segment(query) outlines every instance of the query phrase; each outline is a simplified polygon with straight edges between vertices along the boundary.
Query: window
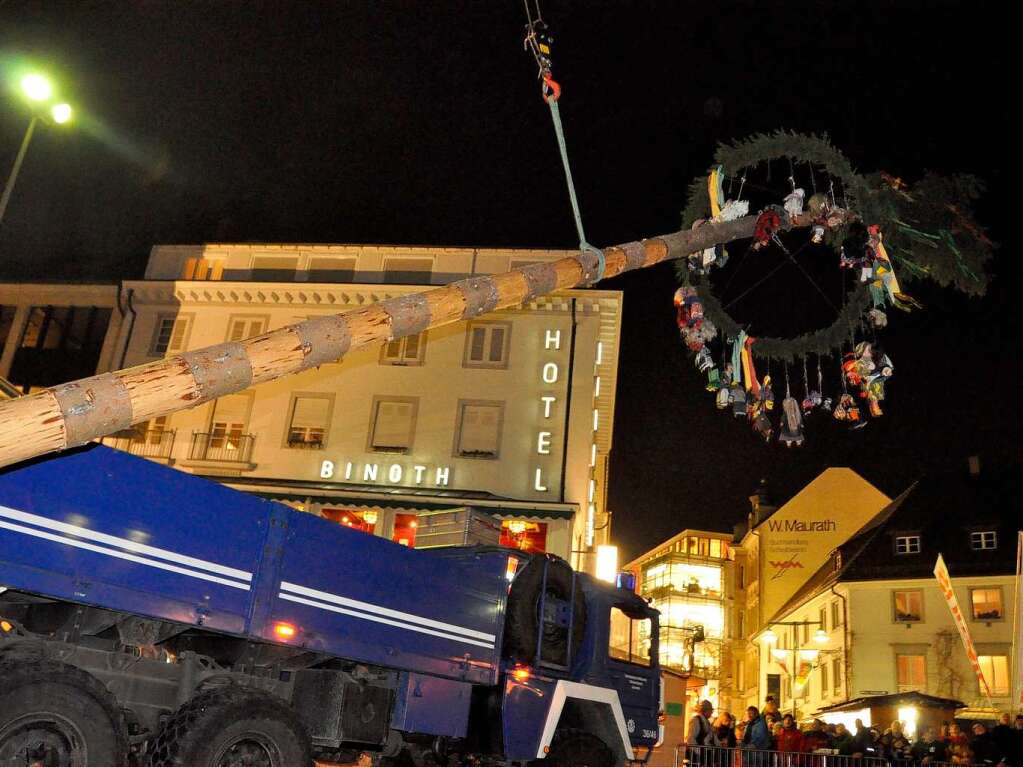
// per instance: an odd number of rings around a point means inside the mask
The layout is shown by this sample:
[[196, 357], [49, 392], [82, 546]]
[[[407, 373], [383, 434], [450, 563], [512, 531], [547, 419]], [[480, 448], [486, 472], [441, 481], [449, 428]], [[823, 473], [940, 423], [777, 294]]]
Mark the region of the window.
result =
[[829, 694], [829, 666], [825, 663], [821, 664], [820, 675], [821, 697], [827, 697]]
[[1008, 657], [1004, 655], [978, 655], [979, 665], [992, 696], [1005, 696], [1010, 693], [1009, 680], [1009, 670]]
[[418, 527], [417, 515], [413, 514], [395, 514], [394, 527], [392, 537], [392, 541], [401, 545], [411, 548], [415, 547], [416, 532]]
[[248, 316], [233, 316], [229, 319], [228, 328], [228, 334], [227, 341], [236, 342], [256, 336], [260, 335], [266, 331], [268, 322], [266, 317]]
[[1002, 605], [1002, 591], [1000, 587], [984, 588], [970, 589], [970, 599], [972, 607], [973, 620], [1000, 620], [1004, 617]]
[[841, 684], [842, 670], [840, 658], [832, 658], [831, 665], [832, 663], [832, 680], [833, 692], [837, 697], [841, 692]]
[[843, 614], [841, 602], [837, 600], [831, 602], [831, 622], [832, 628], [840, 627], [843, 623]]
[[897, 536], [895, 539], [895, 553], [899, 555], [920, 553], [920, 535], [909, 535], [907, 536]]
[[427, 258], [385, 258], [383, 281], [388, 284], [429, 284], [434, 260]]
[[381, 452], [407, 452], [412, 446], [415, 422], [419, 399], [411, 398], [378, 398], [374, 400], [370, 428], [370, 450]]
[[193, 257], [188, 259], [184, 262], [181, 278], [185, 280], [194, 280], [198, 281], [207, 280], [221, 280], [223, 277], [223, 261], [219, 260], [208, 260], [204, 258], [197, 258]]
[[547, 523], [529, 521], [520, 519], [502, 520], [499, 545], [528, 552], [546, 552], [548, 528]]
[[736, 588], [740, 590], [745, 588], [745, 568], [743, 564], [739, 564], [736, 571]]
[[915, 690], [923, 690], [926, 686], [926, 656], [922, 655], [896, 654], [898, 692], [905, 692]]
[[209, 448], [231, 451], [240, 450], [248, 427], [248, 420], [253, 398], [251, 394], [244, 393], [227, 395], [216, 400], [214, 406], [210, 424]]
[[329, 508], [325, 507], [320, 510], [322, 516], [350, 529], [368, 533], [375, 534], [377, 522], [379, 521], [380, 513], [377, 509]]
[[398, 365], [423, 365], [425, 358], [426, 332], [417, 334], [393, 340], [383, 345], [379, 364]]
[[295, 281], [298, 263], [298, 259], [293, 257], [265, 256], [257, 256], [253, 258], [251, 273], [253, 280], [272, 282], [291, 282]]
[[459, 418], [456, 431], [456, 442], [455, 455], [460, 457], [483, 458], [497, 458], [499, 454], [503, 418], [504, 404], [495, 402], [465, 401], [459, 403]]
[[923, 591], [918, 590], [898, 590], [893, 592], [893, 621], [898, 623], [921, 622], [923, 618]]
[[168, 431], [168, 416], [161, 416], [150, 421], [144, 421], [135, 425], [132, 430], [135, 434], [132, 441], [137, 442], [147, 443], [151, 445], [159, 445], [163, 439], [163, 435]]
[[190, 316], [172, 315], [158, 315], [150, 350], [153, 355], [160, 355], [179, 352], [185, 350], [190, 324]]
[[822, 606], [819, 610], [818, 617], [819, 627], [821, 630], [828, 631], [827, 614], [827, 609]]
[[634, 619], [618, 607], [612, 607], [611, 611], [609, 653], [609, 657], [635, 664], [645, 666], [650, 666], [649, 650], [650, 630], [650, 619]]
[[299, 394], [293, 396], [289, 417], [289, 423], [286, 438], [286, 447], [293, 448], [320, 449], [326, 445], [334, 396], [323, 394]]
[[470, 322], [467, 327], [466, 346], [464, 360], [464, 367], [480, 367], [507, 368], [511, 327], [510, 323], [482, 322]]
[[745, 680], [745, 664], [743, 660], [740, 659], [735, 661], [735, 689], [741, 692], [746, 689]]
[[307, 270], [307, 281], [314, 282], [351, 283], [355, 281], [356, 258], [349, 258], [314, 257], [309, 259]]
[[979, 531], [977, 532], [971, 532], [970, 536], [971, 546], [972, 550], [993, 550], [997, 548], [997, 535], [996, 531]]
[[745, 638], [745, 612], [741, 609], [737, 611], [737, 633], [736, 638], [740, 639]]

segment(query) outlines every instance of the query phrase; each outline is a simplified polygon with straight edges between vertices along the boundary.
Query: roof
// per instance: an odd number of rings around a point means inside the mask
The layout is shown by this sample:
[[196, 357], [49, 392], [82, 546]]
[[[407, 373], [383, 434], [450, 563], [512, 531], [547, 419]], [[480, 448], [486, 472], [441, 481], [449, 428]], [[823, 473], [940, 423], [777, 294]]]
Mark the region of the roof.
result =
[[638, 566], [645, 561], [660, 555], [664, 549], [681, 539], [691, 536], [713, 538], [725, 541], [731, 545], [734, 536], [727, 532], [702, 530], [687, 528], [656, 545], [622, 567], [626, 569]]
[[910, 692], [858, 697], [845, 702], [820, 708], [817, 713], [849, 711], [882, 706], [912, 706], [928, 708], [949, 709], [965, 708], [965, 704], [959, 700], [929, 695], [915, 691]]
[[[931, 578], [937, 556], [941, 552], [952, 577], [1014, 574], [1016, 569], [1017, 531], [1020, 527], [1021, 503], [1012, 492], [1011, 477], [997, 472], [975, 476], [958, 472], [928, 476], [911, 485], [833, 552], [831, 556], [770, 619], [779, 619], [839, 582]], [[996, 550], [975, 551], [971, 548], [969, 532], [994, 529], [999, 537]], [[920, 535], [920, 553], [894, 555], [894, 539], [901, 535]]]

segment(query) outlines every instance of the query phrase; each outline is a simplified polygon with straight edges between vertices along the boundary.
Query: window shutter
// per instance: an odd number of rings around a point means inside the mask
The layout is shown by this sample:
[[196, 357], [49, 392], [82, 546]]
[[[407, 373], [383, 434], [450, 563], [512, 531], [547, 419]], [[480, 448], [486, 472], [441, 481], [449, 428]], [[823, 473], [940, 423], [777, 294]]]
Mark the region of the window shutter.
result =
[[486, 335], [486, 330], [481, 327], [473, 327], [472, 334], [470, 352], [470, 360], [475, 361], [482, 361], [484, 357], [484, 350]]
[[187, 321], [183, 319], [178, 319], [173, 322], [173, 328], [168, 346], [166, 351], [178, 351], [182, 349], [184, 340], [184, 336], [187, 328]]
[[330, 401], [325, 397], [296, 397], [291, 427], [322, 429], [326, 428]]
[[498, 439], [499, 407], [492, 405], [475, 405], [465, 404], [462, 410], [462, 420], [460, 432], [459, 451], [464, 454], [477, 454], [496, 455], [498, 451]]
[[213, 424], [225, 424], [242, 428], [246, 427], [251, 400], [250, 396], [235, 394], [222, 397], [217, 400], [214, 409]]
[[418, 360], [419, 356], [421, 334], [415, 334], [405, 338], [405, 350], [404, 359], [413, 361]]
[[378, 402], [372, 443], [374, 447], [408, 448], [411, 442], [412, 420], [413, 407], [411, 403], [390, 401]]

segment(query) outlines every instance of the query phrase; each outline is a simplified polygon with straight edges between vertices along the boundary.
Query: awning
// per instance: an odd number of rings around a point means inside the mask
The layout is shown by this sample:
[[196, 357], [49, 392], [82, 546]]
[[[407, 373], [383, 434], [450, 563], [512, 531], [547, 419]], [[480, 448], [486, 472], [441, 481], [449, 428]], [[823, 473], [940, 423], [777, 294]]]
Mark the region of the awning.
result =
[[949, 709], [959, 709], [964, 708], [966, 704], [959, 700], [929, 695], [915, 691], [902, 693], [886, 694], [860, 697], [852, 699], [846, 702], [820, 708], [817, 713], [850, 711], [883, 706], [912, 706], [928, 708]]

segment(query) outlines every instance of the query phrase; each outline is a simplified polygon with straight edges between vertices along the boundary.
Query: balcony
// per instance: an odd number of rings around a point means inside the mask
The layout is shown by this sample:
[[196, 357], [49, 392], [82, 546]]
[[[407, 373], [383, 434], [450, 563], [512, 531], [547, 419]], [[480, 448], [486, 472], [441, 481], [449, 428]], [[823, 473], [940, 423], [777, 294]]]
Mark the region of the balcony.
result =
[[251, 461], [255, 435], [230, 432], [215, 431], [211, 433], [193, 432], [187, 458], [182, 461], [182, 465], [198, 468], [207, 468], [216, 470], [247, 471], [257, 468]]
[[161, 462], [170, 463], [172, 458], [173, 448], [176, 435], [176, 430], [158, 429], [135, 433], [130, 436], [115, 436], [104, 438], [101, 443], [119, 450], [138, 456]]

